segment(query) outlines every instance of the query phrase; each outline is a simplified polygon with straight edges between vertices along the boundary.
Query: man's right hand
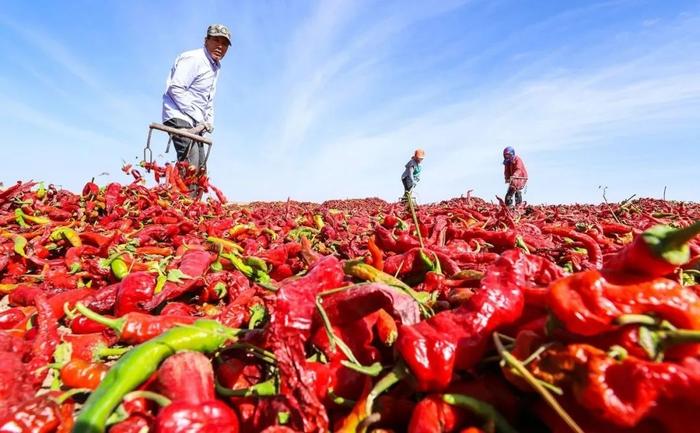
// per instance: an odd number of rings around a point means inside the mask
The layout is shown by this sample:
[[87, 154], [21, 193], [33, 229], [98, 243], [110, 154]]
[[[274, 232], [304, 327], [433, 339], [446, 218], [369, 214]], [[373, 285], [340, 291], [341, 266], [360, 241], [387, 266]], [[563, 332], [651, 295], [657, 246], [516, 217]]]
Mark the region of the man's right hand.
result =
[[204, 123], [200, 123], [200, 124], [188, 130], [188, 132], [192, 133], [193, 134], [201, 134], [206, 128], [206, 124]]

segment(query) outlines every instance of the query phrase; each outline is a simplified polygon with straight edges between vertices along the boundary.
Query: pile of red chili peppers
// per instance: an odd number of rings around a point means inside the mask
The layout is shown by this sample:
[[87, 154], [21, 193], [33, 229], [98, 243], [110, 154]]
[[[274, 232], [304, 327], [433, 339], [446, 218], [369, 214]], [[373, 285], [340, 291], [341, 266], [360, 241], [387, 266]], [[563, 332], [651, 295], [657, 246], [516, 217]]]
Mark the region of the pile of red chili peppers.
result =
[[513, 213], [503, 206], [468, 197], [417, 207], [415, 220], [403, 204], [374, 199], [330, 201], [319, 204], [294, 202], [232, 204], [204, 178], [196, 179], [213, 197], [193, 201], [177, 166], [147, 166], [157, 184], [148, 186], [138, 169], [124, 167], [134, 179], [129, 185], [88, 183], [80, 194], [33, 182], [18, 182], [0, 193], [0, 432], [120, 433], [355, 432], [562, 432], [691, 432], [700, 401], [700, 204], [644, 199], [599, 205], [531, 206]]

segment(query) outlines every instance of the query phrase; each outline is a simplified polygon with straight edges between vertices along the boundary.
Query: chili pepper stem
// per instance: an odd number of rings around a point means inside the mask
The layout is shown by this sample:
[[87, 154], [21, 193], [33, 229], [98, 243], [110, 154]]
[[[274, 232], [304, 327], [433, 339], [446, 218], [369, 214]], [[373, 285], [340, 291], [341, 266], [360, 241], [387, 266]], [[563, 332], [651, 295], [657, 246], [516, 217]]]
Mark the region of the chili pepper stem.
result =
[[248, 388], [236, 389], [231, 389], [223, 386], [217, 381], [215, 385], [216, 391], [219, 395], [227, 397], [264, 397], [277, 395], [277, 380], [274, 378], [254, 385]]
[[398, 363], [393, 369], [377, 382], [367, 396], [365, 412], [366, 416], [370, 416], [373, 408], [374, 402], [379, 395], [409, 375], [404, 363]]
[[369, 366], [365, 366], [357, 363], [350, 362], [346, 360], [340, 360], [341, 364], [347, 368], [366, 375], [374, 377], [378, 376], [381, 372], [383, 368], [380, 362], [376, 362]]
[[159, 405], [159, 406], [164, 407], [171, 404], [171, 400], [163, 395], [155, 392], [144, 390], [137, 390], [129, 393], [124, 396], [124, 400], [130, 400], [140, 398], [144, 398], [153, 401]]
[[352, 362], [357, 365], [361, 365], [361, 364], [354, 355], [351, 350], [340, 338], [336, 336], [333, 330], [329, 319], [323, 307], [321, 298], [317, 295], [315, 304], [324, 324], [324, 327], [327, 333], [331, 347], [331, 351], [337, 345], [346, 357]]
[[241, 349], [251, 354], [261, 360], [269, 364], [276, 364], [276, 359], [275, 355], [271, 352], [249, 343], [242, 342], [238, 342], [228, 346], [223, 350], [236, 349]]
[[118, 332], [122, 330], [126, 321], [124, 318], [109, 318], [93, 311], [81, 303], [76, 303], [76, 308], [80, 314], [93, 321], [104, 325]]
[[67, 391], [63, 393], [57, 397], [53, 399], [58, 405], [62, 405], [66, 401], [71, 398], [75, 395], [83, 393], [91, 393], [93, 389], [85, 388], [75, 388]]
[[656, 333], [660, 338], [663, 343], [669, 345], [685, 343], [700, 343], [700, 330], [679, 329], [674, 330], [664, 330], [656, 331]]
[[546, 388], [542, 386], [539, 382], [519, 360], [504, 348], [498, 333], [493, 333], [493, 340], [498, 352], [503, 358], [505, 362], [516, 370], [543, 398], [574, 432], [579, 433], [585, 433], [581, 428], [559, 404]]
[[328, 395], [332, 400], [334, 404], [345, 407], [349, 407], [351, 408], [355, 405], [356, 401], [354, 400], [347, 399], [343, 397], [338, 395], [334, 392], [333, 388], [330, 388], [327, 393]]
[[671, 231], [661, 237], [661, 243], [667, 247], [673, 248], [677, 248], [681, 247], [687, 243], [700, 233], [700, 220], [686, 227]]
[[458, 394], [443, 394], [442, 399], [444, 402], [453, 406], [463, 407], [468, 409], [472, 412], [485, 419], [494, 422], [496, 432], [501, 433], [518, 433], [497, 410], [491, 405], [485, 402], [466, 395]]
[[633, 324], [647, 325], [651, 325], [653, 326], [658, 325], [659, 322], [658, 319], [652, 316], [641, 314], [626, 314], [616, 318], [614, 321], [615, 324], [621, 326]]

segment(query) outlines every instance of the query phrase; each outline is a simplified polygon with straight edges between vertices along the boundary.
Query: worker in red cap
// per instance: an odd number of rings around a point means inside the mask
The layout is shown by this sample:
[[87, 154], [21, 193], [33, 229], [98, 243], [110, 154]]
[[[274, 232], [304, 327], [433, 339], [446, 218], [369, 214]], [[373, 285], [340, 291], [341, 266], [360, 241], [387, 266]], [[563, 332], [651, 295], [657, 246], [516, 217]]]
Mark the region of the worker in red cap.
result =
[[522, 190], [524, 189], [528, 179], [527, 171], [521, 158], [515, 155], [515, 151], [513, 147], [508, 146], [503, 151], [504, 163], [504, 172], [505, 182], [509, 185], [505, 198], [506, 206], [513, 207], [513, 196], [515, 196], [515, 205], [517, 206], [521, 204], [522, 200]]
[[404, 172], [401, 177], [405, 192], [411, 191], [420, 180], [420, 176], [421, 168], [420, 164], [425, 156], [425, 152], [421, 149], [416, 149], [411, 159], [406, 163]]

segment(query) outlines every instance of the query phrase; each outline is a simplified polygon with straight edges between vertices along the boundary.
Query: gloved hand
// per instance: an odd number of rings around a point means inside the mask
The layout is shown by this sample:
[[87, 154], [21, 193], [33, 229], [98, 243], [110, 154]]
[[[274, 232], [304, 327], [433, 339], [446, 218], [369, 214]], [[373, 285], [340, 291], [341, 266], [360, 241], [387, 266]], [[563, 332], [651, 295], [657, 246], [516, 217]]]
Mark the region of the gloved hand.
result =
[[207, 122], [203, 123], [205, 131], [209, 133], [213, 133], [214, 128], [213, 124], [209, 123], [210, 122]]

